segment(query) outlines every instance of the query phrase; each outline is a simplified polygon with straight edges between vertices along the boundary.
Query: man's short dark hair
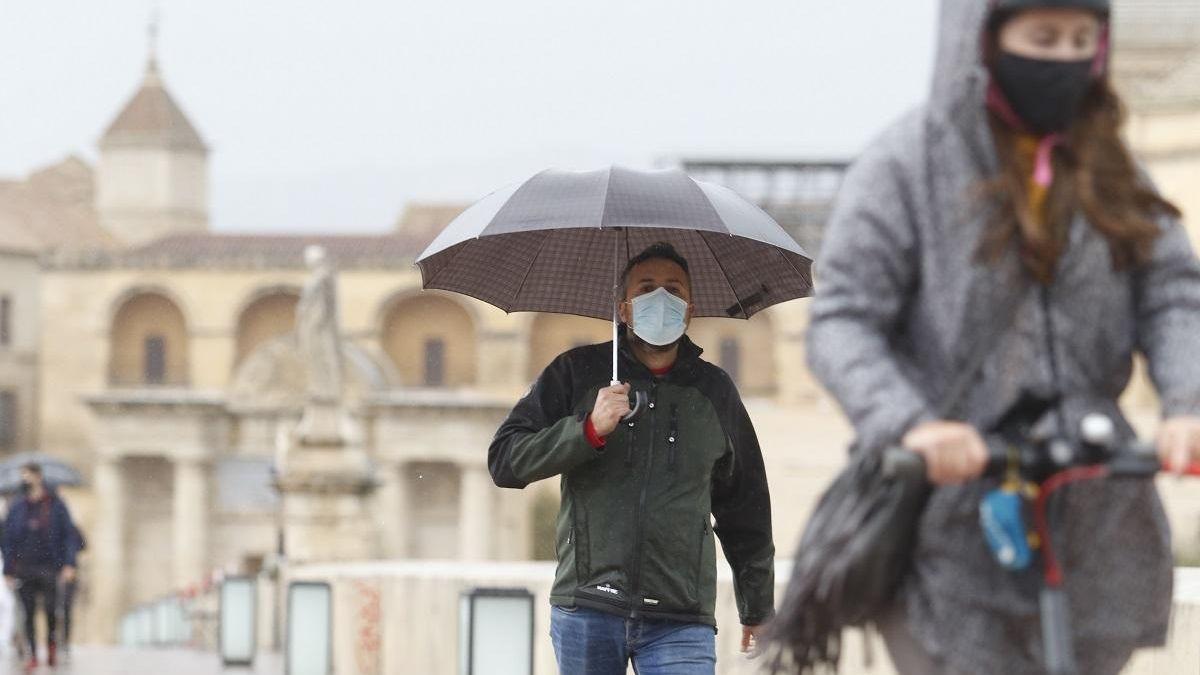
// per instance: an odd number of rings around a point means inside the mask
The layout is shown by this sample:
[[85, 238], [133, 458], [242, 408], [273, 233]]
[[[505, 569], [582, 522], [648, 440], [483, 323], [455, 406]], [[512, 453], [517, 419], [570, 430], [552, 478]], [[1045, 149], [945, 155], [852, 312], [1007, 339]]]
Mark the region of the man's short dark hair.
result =
[[43, 471], [41, 465], [36, 462], [28, 462], [23, 465], [22, 469], [40, 477], [43, 475]]
[[621, 299], [628, 298], [628, 287], [629, 275], [635, 266], [651, 260], [666, 260], [674, 263], [681, 267], [686, 275], [689, 287], [691, 283], [689, 266], [687, 261], [671, 244], [664, 242], [658, 242], [648, 247], [640, 253], [629, 260], [621, 276]]

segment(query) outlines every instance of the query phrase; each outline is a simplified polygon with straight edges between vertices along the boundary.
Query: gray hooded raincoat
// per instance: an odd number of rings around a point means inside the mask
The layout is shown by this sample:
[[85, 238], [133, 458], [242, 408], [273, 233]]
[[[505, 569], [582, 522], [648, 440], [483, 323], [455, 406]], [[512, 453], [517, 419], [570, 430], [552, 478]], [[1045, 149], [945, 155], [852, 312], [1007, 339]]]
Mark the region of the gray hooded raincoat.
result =
[[[860, 447], [870, 452], [895, 441], [916, 423], [935, 418], [934, 408], [982, 331], [1005, 331], [959, 410], [976, 427], [987, 429], [1023, 390], [1054, 391], [1047, 344], [1052, 344], [1069, 428], [1091, 410], [1112, 414], [1127, 437], [1132, 434], [1115, 402], [1129, 380], [1134, 351], [1144, 352], [1166, 416], [1200, 415], [1200, 270], [1181, 225], [1165, 220], [1151, 262], [1137, 269], [1114, 272], [1106, 241], [1080, 217], [1070, 228], [1069, 244], [1052, 286], [1031, 283], [1010, 324], [997, 326], [993, 313], [1023, 282], [1016, 254], [986, 267], [973, 259], [986, 219], [971, 191], [994, 172], [996, 159], [984, 105], [987, 76], [980, 59], [979, 36], [987, 10], [987, 0], [944, 0], [938, 60], [930, 102], [895, 123], [865, 151], [847, 176], [830, 223], [818, 269], [821, 283], [813, 305], [809, 344], [810, 366], [843, 406], [855, 426]], [[1041, 672], [1036, 571], [1014, 576], [992, 561], [978, 523], [979, 500], [991, 484], [983, 482], [936, 489], [922, 518], [912, 572], [901, 594], [901, 609], [913, 636], [951, 671], [1008, 674]], [[1164, 642], [1171, 602], [1172, 563], [1167, 526], [1154, 485], [1139, 480], [1072, 485], [1064, 495], [1066, 531], [1057, 534], [1082, 673], [1111, 672], [1136, 648]]]

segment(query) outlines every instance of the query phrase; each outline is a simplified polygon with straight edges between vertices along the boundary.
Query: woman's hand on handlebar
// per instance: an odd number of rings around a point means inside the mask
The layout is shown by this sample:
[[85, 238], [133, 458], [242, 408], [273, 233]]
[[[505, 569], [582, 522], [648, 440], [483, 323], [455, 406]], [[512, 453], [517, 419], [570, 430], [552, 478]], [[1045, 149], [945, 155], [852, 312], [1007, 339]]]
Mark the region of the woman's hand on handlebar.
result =
[[1158, 455], [1163, 466], [1175, 473], [1181, 473], [1191, 464], [1200, 462], [1200, 417], [1190, 416], [1179, 416], [1167, 419], [1163, 422], [1156, 440]]
[[988, 458], [987, 446], [978, 431], [968, 423], [938, 420], [921, 423], [909, 431], [902, 440], [902, 446], [923, 456], [926, 466], [928, 480], [935, 485], [953, 485], [960, 484], [979, 478], [986, 469]]

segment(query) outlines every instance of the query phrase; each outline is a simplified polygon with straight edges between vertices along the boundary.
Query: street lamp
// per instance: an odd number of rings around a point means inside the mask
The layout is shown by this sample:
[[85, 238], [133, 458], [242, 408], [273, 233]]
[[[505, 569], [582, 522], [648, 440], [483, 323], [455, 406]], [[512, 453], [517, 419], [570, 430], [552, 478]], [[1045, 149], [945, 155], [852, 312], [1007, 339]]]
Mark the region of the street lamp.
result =
[[223, 579], [220, 590], [218, 631], [219, 635], [219, 651], [224, 665], [250, 666], [253, 662], [256, 649], [256, 586], [254, 578], [245, 576], [230, 576]]
[[143, 605], [137, 609], [138, 637], [139, 646], [145, 647], [153, 645], [154, 641], [154, 636], [153, 615], [151, 609], [147, 606]]
[[169, 646], [172, 642], [172, 637], [170, 623], [169, 608], [166, 599], [160, 599], [151, 606], [151, 611], [153, 616], [154, 634], [154, 641], [157, 646]]
[[460, 599], [459, 664], [460, 675], [532, 675], [534, 659], [534, 596], [527, 589], [492, 589], [480, 588], [464, 592]]
[[184, 607], [184, 602], [180, 597], [172, 596], [166, 600], [169, 631], [169, 641], [174, 645], [183, 645], [189, 642], [191, 633]]
[[294, 581], [288, 587], [286, 624], [285, 675], [329, 675], [332, 671], [332, 604], [331, 589], [328, 583]]
[[123, 647], [133, 647], [137, 646], [136, 621], [134, 613], [130, 612], [125, 614], [121, 621], [120, 628], [120, 642]]

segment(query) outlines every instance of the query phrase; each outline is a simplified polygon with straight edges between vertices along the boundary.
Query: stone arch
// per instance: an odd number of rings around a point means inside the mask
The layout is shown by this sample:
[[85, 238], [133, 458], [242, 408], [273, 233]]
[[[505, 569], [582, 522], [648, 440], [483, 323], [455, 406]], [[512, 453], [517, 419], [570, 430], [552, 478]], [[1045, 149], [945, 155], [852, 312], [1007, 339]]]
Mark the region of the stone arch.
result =
[[476, 320], [472, 313], [459, 302], [442, 295], [429, 293], [411, 294], [405, 293], [394, 297], [386, 306], [381, 319], [380, 344], [398, 373], [401, 384], [405, 386], [462, 387], [475, 384], [477, 376], [477, 339]]
[[760, 312], [747, 321], [719, 318], [699, 318], [692, 321], [688, 332], [691, 339], [704, 349], [704, 358], [726, 370], [733, 378], [742, 396], [747, 397], [773, 396], [777, 392], [778, 386], [775, 352], [775, 338], [773, 322], [766, 312]]
[[535, 379], [554, 358], [563, 352], [575, 347], [611, 341], [612, 321], [604, 321], [593, 318], [560, 314], [536, 314], [530, 323], [529, 332], [529, 380]]
[[251, 295], [238, 314], [235, 323], [235, 368], [258, 347], [270, 340], [287, 334], [293, 331], [295, 326], [295, 313], [300, 295], [300, 289], [289, 286], [278, 286], [260, 289]]
[[186, 319], [179, 305], [172, 297], [157, 289], [140, 289], [122, 295], [113, 313], [110, 325], [109, 379], [111, 384], [118, 386], [184, 386], [190, 381], [188, 360], [189, 342]]

